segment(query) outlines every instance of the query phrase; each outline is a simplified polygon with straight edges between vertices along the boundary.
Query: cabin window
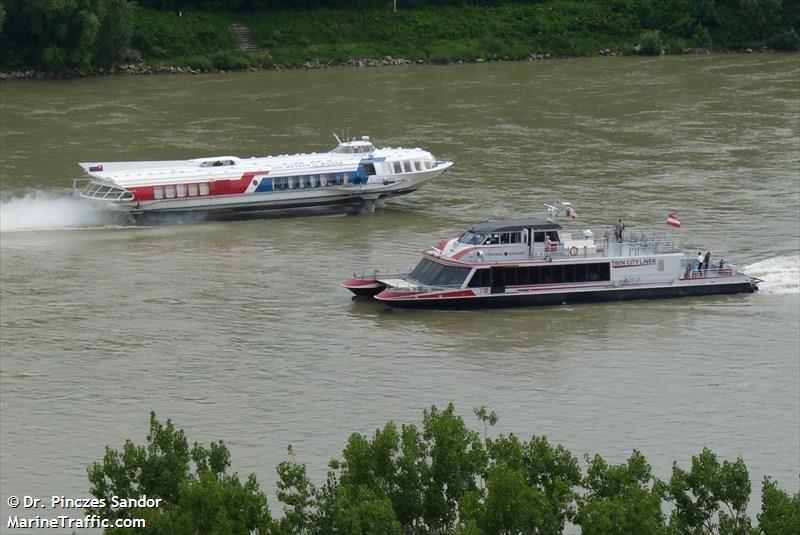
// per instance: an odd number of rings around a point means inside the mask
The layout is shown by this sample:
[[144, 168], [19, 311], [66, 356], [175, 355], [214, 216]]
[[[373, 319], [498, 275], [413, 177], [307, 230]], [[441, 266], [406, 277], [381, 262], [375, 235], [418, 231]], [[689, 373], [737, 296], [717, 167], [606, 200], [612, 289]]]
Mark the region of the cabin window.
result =
[[461, 286], [470, 272], [470, 268], [466, 268], [441, 264], [433, 261], [427, 258], [423, 258], [409, 275], [409, 278], [424, 285], [431, 286]]
[[430, 161], [426, 161], [425, 164], [426, 169], [432, 169], [434, 166], [434, 162]]
[[545, 240], [545, 233], [541, 231], [536, 231], [538, 232], [534, 232], [534, 242], [539, 243], [543, 243]]
[[183, 184], [178, 184], [180, 185], [176, 185], [176, 193], [178, 197], [186, 197], [186, 186]]
[[293, 177], [290, 178], [290, 179], [292, 183], [292, 188], [294, 189], [298, 189], [302, 187], [301, 177], [297, 176]]
[[312, 180], [311, 176], [304, 176], [303, 179], [304, 186], [305, 188], [309, 188], [312, 187]]
[[469, 287], [488, 287], [491, 285], [490, 274], [490, 269], [476, 269], [469, 283]]
[[547, 235], [551, 242], [558, 242], [559, 240], [558, 232], [556, 231], [549, 231], [548, 230]]
[[471, 231], [467, 231], [459, 238], [459, 242], [466, 244], [479, 244], [483, 243], [486, 238], [486, 235], [480, 232], [476, 233]]
[[164, 191], [163, 187], [159, 186], [155, 186], [153, 190], [154, 194], [154, 199], [158, 200], [164, 198]]
[[404, 161], [403, 164], [403, 168], [406, 173], [412, 172], [411, 162], [409, 161]]
[[175, 186], [171, 185], [167, 185], [169, 186], [165, 186], [165, 197], [169, 199], [175, 197]]
[[343, 174], [337, 174], [336, 177], [336, 181], [337, 185], [343, 185], [345, 182], [345, 175]]
[[399, 174], [403, 172], [401, 162], [394, 162], [393, 165], [395, 174]]
[[188, 196], [197, 196], [198, 194], [198, 188], [196, 184], [189, 184], [187, 187]]
[[311, 179], [311, 183], [312, 187], [319, 187], [320, 185], [320, 176], [312, 176]]
[[201, 196], [205, 196], [209, 195], [209, 187], [208, 183], [203, 183], [199, 184], [199, 193]]
[[485, 241], [484, 244], [490, 245], [499, 244], [500, 238], [499, 234], [495, 233], [493, 233], [488, 236]]
[[366, 175], [375, 175], [376, 173], [375, 167], [374, 164], [369, 163], [364, 165], [364, 167]]
[[323, 174], [319, 176], [319, 185], [323, 187], [328, 185], [328, 176], [329, 175]]

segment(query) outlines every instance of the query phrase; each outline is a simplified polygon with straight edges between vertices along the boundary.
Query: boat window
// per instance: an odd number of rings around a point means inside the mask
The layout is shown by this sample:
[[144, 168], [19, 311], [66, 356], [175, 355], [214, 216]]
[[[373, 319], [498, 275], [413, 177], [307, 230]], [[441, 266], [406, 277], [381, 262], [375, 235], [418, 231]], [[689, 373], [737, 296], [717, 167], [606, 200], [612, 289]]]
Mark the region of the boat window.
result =
[[352, 154], [353, 152], [353, 146], [348, 146], [340, 145], [329, 151], [333, 153], [346, 154]]
[[424, 257], [409, 275], [409, 278], [422, 284], [428, 286], [459, 286], [463, 283], [470, 271], [470, 268], [466, 268], [441, 264]]
[[304, 187], [308, 188], [312, 187], [312, 181], [311, 176], [305, 176], [303, 177]]
[[557, 231], [548, 231], [547, 234], [551, 242], [558, 242], [559, 240], [559, 236]]
[[476, 269], [469, 283], [468, 287], [491, 287], [490, 273], [490, 269]]
[[320, 176], [316, 175], [311, 177], [311, 186], [314, 187], [319, 187], [320, 183]]
[[183, 184], [178, 184], [180, 185], [176, 185], [176, 193], [178, 197], [185, 197], [186, 195], [186, 186]]
[[403, 172], [401, 164], [401, 162], [394, 162], [393, 164], [394, 172], [395, 174], [399, 174]]
[[506, 244], [510, 243], [510, 233], [504, 232], [505, 233], [500, 233], [500, 243], [502, 244]]
[[541, 231], [536, 231], [538, 232], [534, 232], [534, 242], [541, 243], [545, 242], [545, 233]]
[[159, 199], [163, 199], [164, 195], [164, 191], [163, 187], [159, 186], [155, 186], [153, 190], [154, 194], [154, 199], [158, 200]]
[[201, 196], [205, 196], [209, 195], [209, 187], [208, 183], [203, 183], [199, 184], [199, 193]]
[[430, 161], [426, 161], [425, 164], [426, 169], [432, 169], [434, 166], [434, 162]]
[[165, 197], [169, 199], [170, 198], [174, 198], [175, 196], [175, 186], [171, 185], [167, 185], [169, 186], [165, 186]]
[[337, 174], [336, 177], [336, 181], [337, 185], [343, 185], [345, 182], [345, 175], [343, 174]]
[[[608, 262], [604, 263], [590, 263], [559, 265], [507, 267], [503, 269], [503, 275], [506, 285], [533, 285], [544, 284], [577, 283], [610, 280], [610, 268]], [[477, 286], [479, 283], [470, 281], [470, 286]], [[480, 282], [480, 287], [489, 285]]]
[[459, 242], [466, 244], [479, 244], [483, 243], [487, 236], [483, 233], [475, 233], [471, 231], [467, 231], [459, 238]]
[[188, 196], [197, 196], [198, 194], [198, 189], [196, 184], [189, 184], [187, 188], [188, 192]]
[[422, 169], [422, 165], [420, 161], [414, 161], [414, 166], [417, 171], [421, 171]]
[[292, 185], [291, 187], [294, 189], [298, 189], [302, 187], [301, 177], [297, 176], [289, 178], [291, 179]]
[[366, 175], [375, 175], [376, 173], [375, 167], [374, 164], [369, 163], [364, 165], [364, 167]]
[[484, 242], [484, 244], [489, 245], [498, 244], [500, 239], [498, 234], [494, 233], [494, 234], [489, 235]]
[[405, 172], [412, 172], [411, 162], [409, 161], [403, 161], [403, 168]]

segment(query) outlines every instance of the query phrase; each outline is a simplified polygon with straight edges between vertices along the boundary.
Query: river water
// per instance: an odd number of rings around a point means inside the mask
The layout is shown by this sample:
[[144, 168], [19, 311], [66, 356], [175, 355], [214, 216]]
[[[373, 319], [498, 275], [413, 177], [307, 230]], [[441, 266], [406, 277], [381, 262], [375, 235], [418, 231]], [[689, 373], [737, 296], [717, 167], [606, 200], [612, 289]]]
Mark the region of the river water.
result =
[[[223, 440], [231, 447], [234, 471], [257, 474], [274, 505], [275, 468], [291, 443], [317, 483], [323, 483], [327, 460], [339, 455], [350, 432], [370, 433], [387, 421], [419, 422], [423, 408], [450, 403], [478, 428], [471, 409], [484, 404], [501, 416], [495, 432], [545, 435], [579, 455], [597, 453], [617, 463], [639, 448], [661, 478], [707, 446], [725, 459], [744, 458], [757, 490], [764, 475], [773, 476], [785, 490], [797, 492], [800, 456], [800, 56], [771, 54], [655, 58], [609, 58], [494, 64], [91, 79], [0, 84], [2, 193], [0, 212], [0, 481], [4, 521], [8, 494], [88, 496], [87, 466], [127, 438], [144, 443], [150, 410], [184, 428], [191, 441]], [[662, 227], [667, 212], [678, 214], [687, 251], [710, 250], [765, 280], [760, 292], [750, 295], [474, 312], [393, 311], [371, 302], [354, 302], [338, 282], [362, 268], [413, 266], [421, 249], [486, 218], [542, 216], [544, 201], [571, 200], [578, 213], [577, 227], [594, 228], [623, 219], [628, 228]], [[218, 154], [258, 155], [325, 150], [333, 145], [332, 131], [348, 127], [384, 146], [421, 146], [456, 162], [454, 167], [418, 193], [390, 201], [373, 214], [137, 227], [121, 225], [67, 197], [79, 161], [188, 158]]]

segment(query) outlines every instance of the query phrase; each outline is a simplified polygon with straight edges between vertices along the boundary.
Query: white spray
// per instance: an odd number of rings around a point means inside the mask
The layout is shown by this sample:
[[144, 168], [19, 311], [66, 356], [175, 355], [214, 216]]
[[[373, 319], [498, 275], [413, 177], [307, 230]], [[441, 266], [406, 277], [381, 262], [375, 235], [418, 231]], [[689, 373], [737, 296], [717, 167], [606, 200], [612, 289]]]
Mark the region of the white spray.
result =
[[102, 210], [89, 202], [76, 198], [62, 196], [40, 191], [36, 191], [19, 198], [4, 199], [0, 204], [0, 232], [10, 232], [73, 228], [96, 228], [127, 223], [124, 215]]
[[762, 279], [763, 283], [759, 284], [759, 292], [767, 294], [800, 294], [800, 255], [784, 255], [766, 259], [743, 267], [742, 271], [748, 275]]

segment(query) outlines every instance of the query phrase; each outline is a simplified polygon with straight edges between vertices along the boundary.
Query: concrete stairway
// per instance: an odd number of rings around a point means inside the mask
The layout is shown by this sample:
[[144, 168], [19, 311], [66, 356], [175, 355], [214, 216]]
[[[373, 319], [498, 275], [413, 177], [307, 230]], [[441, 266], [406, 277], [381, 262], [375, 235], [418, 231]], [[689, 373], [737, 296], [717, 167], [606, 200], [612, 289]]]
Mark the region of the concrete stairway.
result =
[[229, 29], [234, 35], [238, 49], [247, 52], [257, 51], [259, 49], [250, 41], [250, 31], [248, 27], [240, 23], [235, 22], [229, 25]]

